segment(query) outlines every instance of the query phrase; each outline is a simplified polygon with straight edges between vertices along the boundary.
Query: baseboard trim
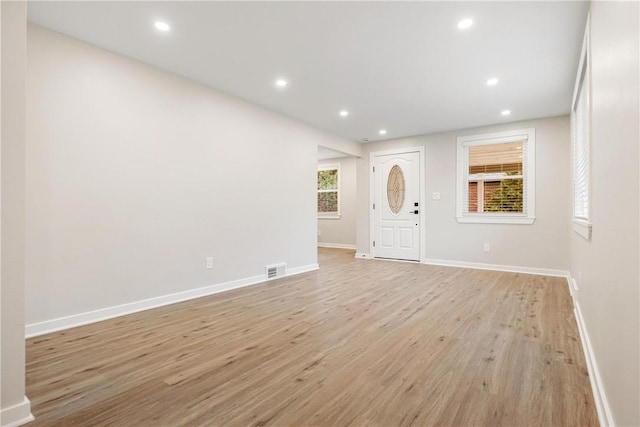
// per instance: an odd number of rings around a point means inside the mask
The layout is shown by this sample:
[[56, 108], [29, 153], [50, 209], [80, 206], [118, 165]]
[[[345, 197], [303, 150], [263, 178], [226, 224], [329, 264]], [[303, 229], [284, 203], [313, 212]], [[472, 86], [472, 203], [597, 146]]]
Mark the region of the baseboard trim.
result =
[[362, 259], [373, 259], [371, 255], [367, 253], [356, 253], [355, 256], [355, 258]]
[[347, 249], [355, 250], [356, 249], [356, 245], [352, 244], [330, 243], [318, 242], [317, 245], [319, 247], [326, 248]]
[[425, 259], [424, 264], [434, 265], [454, 267], [475, 269], [510, 272], [537, 275], [560, 277], [569, 278], [569, 272], [564, 270], [547, 269], [528, 267], [501, 265], [470, 262], [449, 260], [433, 259]]
[[22, 402], [2, 409], [0, 412], [0, 425], [3, 427], [15, 427], [23, 425], [34, 420], [35, 418], [31, 413], [30, 400], [25, 396]]
[[590, 381], [600, 425], [604, 427], [617, 425], [614, 420], [612, 412], [608, 402], [596, 360], [581, 310], [578, 300], [573, 299], [574, 311], [588, 370]]
[[[320, 264], [316, 263], [315, 264], [311, 264], [304, 266], [287, 269], [287, 271], [285, 275], [281, 277], [275, 278], [277, 279], [281, 279], [279, 278], [291, 276], [308, 272], [319, 270], [319, 265]], [[273, 280], [275, 279], [270, 279]]]
[[[88, 324], [167, 305], [227, 291], [266, 282], [268, 282], [264, 274], [195, 289], [114, 306], [50, 320], [26, 325], [25, 336], [29, 338]], [[287, 269], [286, 274], [272, 280], [317, 270], [320, 266], [316, 263], [304, 266]]]

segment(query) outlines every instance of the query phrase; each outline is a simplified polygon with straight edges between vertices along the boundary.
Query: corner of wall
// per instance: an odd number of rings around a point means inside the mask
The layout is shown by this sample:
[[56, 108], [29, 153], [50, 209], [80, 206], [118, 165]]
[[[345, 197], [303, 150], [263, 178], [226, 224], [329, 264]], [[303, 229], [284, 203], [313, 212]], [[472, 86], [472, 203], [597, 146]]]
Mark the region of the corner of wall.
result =
[[607, 399], [600, 372], [597, 363], [594, 352], [579, 302], [576, 297], [576, 291], [574, 287], [574, 278], [569, 274], [567, 278], [568, 285], [572, 300], [581, 343], [588, 371], [590, 383], [595, 403], [600, 425], [603, 426], [614, 426], [616, 425], [613, 419], [613, 415]]
[[25, 186], [25, 140], [26, 122], [25, 118], [26, 52], [26, 2], [21, 1], [11, 2], [2, 1], [0, 5], [1, 51], [1, 136], [0, 145], [1, 171], [0, 199], [1, 209], [0, 233], [1, 327], [0, 356], [2, 363], [0, 367], [1, 399], [0, 421], [3, 426], [17, 426], [32, 420], [29, 401], [25, 396], [25, 359], [24, 332], [25, 316], [24, 303], [25, 289], [24, 285], [25, 267], [24, 249], [25, 239], [25, 208], [24, 204]]
[[29, 399], [25, 396], [22, 402], [2, 409], [0, 412], [0, 426], [5, 427], [17, 427], [33, 421], [35, 419], [31, 412], [31, 407]]

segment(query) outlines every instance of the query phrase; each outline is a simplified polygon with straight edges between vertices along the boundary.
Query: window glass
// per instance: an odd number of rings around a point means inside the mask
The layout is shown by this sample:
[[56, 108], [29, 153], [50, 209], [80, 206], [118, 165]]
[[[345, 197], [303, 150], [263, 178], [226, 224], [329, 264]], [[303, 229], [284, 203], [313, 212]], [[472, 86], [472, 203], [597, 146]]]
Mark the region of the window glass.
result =
[[319, 167], [317, 174], [317, 210], [319, 216], [334, 216], [339, 215], [339, 166], [325, 166]]
[[395, 214], [397, 214], [401, 211], [405, 198], [405, 184], [404, 175], [400, 166], [394, 164], [389, 174], [387, 184], [387, 198], [390, 210]]

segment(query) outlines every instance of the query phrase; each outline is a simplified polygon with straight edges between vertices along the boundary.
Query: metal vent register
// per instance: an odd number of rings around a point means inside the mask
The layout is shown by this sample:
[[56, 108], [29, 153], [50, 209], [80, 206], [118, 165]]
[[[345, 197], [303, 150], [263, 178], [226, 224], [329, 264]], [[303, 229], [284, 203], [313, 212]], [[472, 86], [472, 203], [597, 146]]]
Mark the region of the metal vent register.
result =
[[270, 279], [280, 277], [285, 275], [286, 269], [286, 264], [284, 263], [279, 263], [281, 264], [276, 264], [265, 266], [267, 279]]

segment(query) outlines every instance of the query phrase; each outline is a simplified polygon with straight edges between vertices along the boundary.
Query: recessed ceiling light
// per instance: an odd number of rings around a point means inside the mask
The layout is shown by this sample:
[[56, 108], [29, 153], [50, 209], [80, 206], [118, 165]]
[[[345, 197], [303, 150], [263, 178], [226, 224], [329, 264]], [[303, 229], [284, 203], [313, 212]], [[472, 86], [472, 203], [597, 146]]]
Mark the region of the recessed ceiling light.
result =
[[275, 83], [277, 87], [286, 87], [288, 83], [286, 80], [282, 79], [277, 79]]
[[170, 25], [165, 22], [160, 21], [156, 21], [154, 24], [155, 28], [159, 30], [164, 32], [168, 32], [170, 29]]
[[384, 135], [388, 132], [384, 129], [381, 129], [379, 132], [380, 135]]
[[458, 25], [457, 25], [459, 29], [466, 29], [470, 28], [473, 24], [473, 20], [468, 18], [459, 21]]
[[491, 78], [487, 80], [486, 85], [491, 86], [493, 86], [497, 84], [499, 80], [496, 78]]
[[511, 113], [511, 111], [509, 110], [503, 110], [502, 112], [501, 110], [501, 115], [506, 116], [510, 115]]
[[339, 113], [339, 114], [341, 117], [345, 117], [349, 115], [349, 112], [346, 110], [341, 110]]

